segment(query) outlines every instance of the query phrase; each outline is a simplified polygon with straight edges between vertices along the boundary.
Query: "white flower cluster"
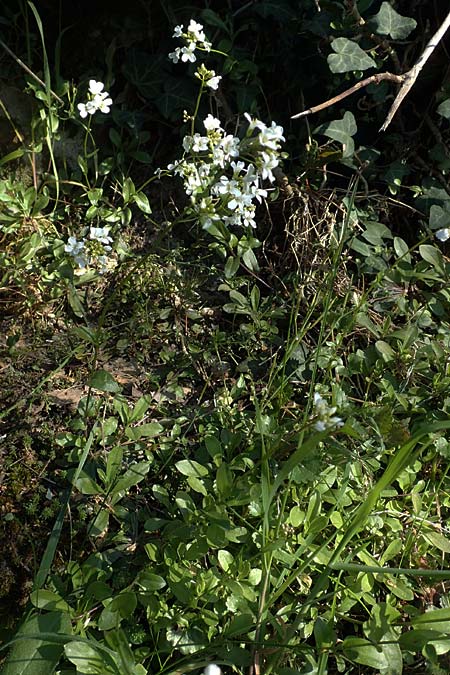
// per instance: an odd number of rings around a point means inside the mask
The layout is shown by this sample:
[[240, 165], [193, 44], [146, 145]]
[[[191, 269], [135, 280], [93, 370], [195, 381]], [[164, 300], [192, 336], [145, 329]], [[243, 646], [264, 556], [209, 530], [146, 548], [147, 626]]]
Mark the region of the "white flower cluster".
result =
[[[273, 169], [278, 166], [281, 155], [281, 143], [284, 139], [282, 127], [273, 123], [270, 127], [246, 114], [249, 125], [246, 136], [242, 140], [235, 136], [226, 133], [218, 119], [209, 114], [203, 122], [207, 135], [196, 133], [192, 136], [186, 136], [183, 141], [183, 147], [188, 156], [169, 165], [168, 169], [183, 178], [185, 192], [191, 198], [192, 211], [198, 218], [203, 228], [207, 230], [219, 220], [228, 228], [233, 226], [256, 227], [255, 217], [256, 201], [260, 202], [263, 197], [267, 196], [267, 190], [261, 187], [261, 180], [275, 181]], [[245, 162], [238, 158], [243, 157], [247, 158]]]
[[100, 273], [106, 272], [112, 264], [107, 254], [113, 249], [111, 247], [112, 239], [109, 235], [110, 227], [90, 227], [88, 237], [79, 240], [74, 236], [70, 236], [67, 243], [64, 248], [65, 252], [69, 254], [73, 259], [78, 269], [78, 273], [82, 273], [88, 266], [98, 266]]
[[195, 62], [196, 60], [195, 50], [200, 49], [209, 52], [211, 49], [211, 44], [206, 38], [202, 25], [191, 19], [186, 32], [183, 32], [183, 25], [176, 26], [174, 30], [173, 37], [184, 39], [185, 46], [176, 48], [174, 52], [170, 53], [169, 57], [174, 63], [178, 63], [180, 60], [184, 62]]
[[343, 420], [335, 415], [336, 411], [336, 407], [329, 407], [327, 403], [318, 392], [315, 392], [314, 397], [314, 416], [316, 419], [314, 427], [317, 431], [324, 431], [331, 428], [343, 426]]
[[89, 115], [93, 115], [95, 112], [99, 111], [106, 114], [110, 112], [110, 107], [113, 103], [108, 92], [104, 91], [104, 84], [93, 79], [89, 80], [89, 89], [88, 93], [89, 99], [86, 103], [79, 103], [77, 107], [79, 111], [80, 117], [85, 118]]

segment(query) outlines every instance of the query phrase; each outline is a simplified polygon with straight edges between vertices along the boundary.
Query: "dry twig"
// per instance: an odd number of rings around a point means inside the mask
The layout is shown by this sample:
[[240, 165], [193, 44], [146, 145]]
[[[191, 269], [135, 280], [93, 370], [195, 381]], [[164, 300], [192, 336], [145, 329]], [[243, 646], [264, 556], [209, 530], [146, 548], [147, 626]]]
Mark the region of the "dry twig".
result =
[[377, 84], [385, 79], [402, 85], [396, 97], [380, 130], [385, 131], [391, 122], [402, 102], [414, 84], [423, 67], [450, 26], [450, 11], [444, 21], [436, 32], [429, 41], [420, 57], [414, 66], [408, 71], [401, 75], [397, 75], [387, 72], [377, 74], [364, 79], [340, 94], [322, 103], [307, 110], [292, 116], [292, 120], [300, 117], [320, 111], [340, 101], [366, 86], [373, 83]]

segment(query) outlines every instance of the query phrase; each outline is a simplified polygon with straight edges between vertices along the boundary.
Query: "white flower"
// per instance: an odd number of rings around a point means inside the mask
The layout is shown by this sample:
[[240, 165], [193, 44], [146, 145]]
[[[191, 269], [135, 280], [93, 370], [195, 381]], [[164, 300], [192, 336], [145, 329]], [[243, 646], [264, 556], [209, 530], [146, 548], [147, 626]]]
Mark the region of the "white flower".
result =
[[221, 671], [220, 667], [215, 664], [208, 664], [210, 665], [206, 666], [203, 672], [203, 675], [221, 675]]
[[211, 71], [213, 74], [205, 83], [207, 87], [209, 87], [214, 90], [217, 90], [219, 83], [222, 78], [223, 77], [215, 75], [214, 71]]
[[75, 236], [70, 236], [67, 243], [64, 248], [65, 252], [72, 256], [77, 267], [84, 269], [89, 263], [89, 257], [85, 251], [85, 244], [84, 240], [78, 241]]
[[317, 419], [313, 427], [318, 431], [325, 431], [336, 426], [339, 427], [343, 425], [342, 419], [334, 415], [336, 411], [336, 407], [329, 407], [327, 403], [318, 392], [314, 392], [314, 412]]
[[186, 31], [196, 38], [197, 41], [202, 42], [205, 40], [205, 35], [203, 29], [204, 26], [192, 19], [191, 20]]
[[196, 61], [196, 57], [194, 53], [195, 49], [195, 45], [192, 43], [187, 46], [183, 47], [181, 50], [181, 60], [184, 62], [194, 62]]
[[78, 255], [84, 248], [84, 241], [78, 241], [75, 236], [70, 236], [67, 243], [64, 248], [65, 252], [66, 252], [73, 256]]
[[178, 25], [180, 26], [175, 26], [173, 36], [171, 37], [177, 38], [182, 37], [183, 33], [183, 25]]
[[107, 96], [96, 95], [92, 102], [96, 107], [96, 109], [105, 114], [110, 112], [110, 107], [113, 102], [111, 98]]
[[89, 237], [91, 240], [95, 240], [105, 245], [105, 246], [112, 242], [112, 238], [109, 235], [110, 228], [108, 227], [98, 228], [100, 227], [90, 227]]
[[206, 137], [202, 136], [198, 133], [195, 133], [193, 137], [189, 136], [184, 137], [183, 142], [183, 147], [186, 152], [192, 151], [197, 153], [206, 151], [208, 149], [209, 139]]
[[110, 113], [110, 107], [113, 102], [108, 92], [104, 91], [104, 83], [91, 79], [89, 82], [89, 90], [88, 94], [89, 100], [85, 103], [79, 103], [77, 107], [81, 118], [85, 118], [89, 115], [92, 115], [99, 110], [103, 113]]
[[271, 127], [267, 127], [261, 130], [258, 136], [258, 139], [261, 144], [262, 145], [273, 150], [278, 151], [280, 142], [285, 140], [283, 134], [283, 127], [275, 124], [273, 121]]
[[221, 129], [221, 124], [219, 120], [211, 115], [210, 113], [206, 118], [203, 122], [203, 123], [205, 127], [208, 131], [216, 129], [219, 130]]
[[86, 104], [82, 103], [78, 103], [77, 107], [79, 111], [80, 117], [84, 118], [87, 117], [88, 113], [87, 109]]
[[174, 52], [169, 53], [168, 57], [174, 64], [178, 63], [180, 59], [181, 49], [180, 47], [177, 47]]
[[443, 242], [447, 241], [450, 237], [450, 229], [448, 228], [442, 228], [435, 233], [436, 238], [437, 238], [442, 242]]
[[90, 80], [89, 81], [89, 90], [91, 94], [95, 96], [95, 95], [99, 94], [103, 91], [104, 87], [104, 85], [102, 82], [92, 79]]

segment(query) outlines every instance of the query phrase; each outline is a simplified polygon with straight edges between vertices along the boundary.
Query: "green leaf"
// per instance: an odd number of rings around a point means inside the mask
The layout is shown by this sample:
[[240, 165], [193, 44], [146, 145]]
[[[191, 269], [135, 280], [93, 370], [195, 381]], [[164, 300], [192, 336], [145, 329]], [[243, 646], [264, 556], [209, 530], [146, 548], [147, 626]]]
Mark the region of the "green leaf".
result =
[[218, 551], [218, 561], [221, 568], [226, 572], [230, 569], [234, 561], [234, 556], [228, 551], [223, 549]]
[[404, 633], [399, 637], [399, 643], [402, 649], [415, 652], [421, 652], [426, 645], [431, 644], [435, 647], [437, 653], [442, 654], [450, 651], [450, 636], [446, 636], [442, 633], [438, 631], [426, 629], [414, 629]]
[[401, 258], [409, 262], [411, 261], [411, 256], [409, 252], [409, 248], [406, 242], [402, 238], [398, 237], [394, 237], [393, 243], [395, 252], [398, 258]]
[[229, 34], [229, 28], [226, 23], [222, 20], [218, 14], [211, 9], [206, 9], [202, 10], [201, 15], [202, 19], [209, 25], [217, 27], [221, 29], [225, 34]]
[[438, 272], [445, 273], [444, 266], [443, 258], [442, 254], [439, 249], [432, 245], [424, 245], [419, 246], [419, 252], [422, 258], [426, 261], [430, 263]]
[[90, 526], [88, 532], [89, 536], [94, 538], [100, 536], [107, 530], [109, 523], [109, 511], [106, 509], [101, 509], [98, 513], [93, 522]]
[[145, 395], [139, 398], [134, 407], [130, 416], [129, 421], [134, 422], [141, 420], [144, 416], [151, 404], [151, 396]]
[[443, 535], [438, 532], [421, 532], [423, 538], [439, 550], [445, 553], [450, 553], [450, 540]]
[[444, 608], [430, 610], [418, 616], [414, 617], [411, 621], [412, 626], [415, 628], [419, 628], [422, 630], [426, 630], [437, 631], [445, 634], [450, 635], [450, 610], [449, 606]]
[[377, 351], [381, 356], [384, 362], [389, 362], [395, 359], [396, 355], [394, 351], [388, 343], [382, 340], [378, 340], [375, 344], [375, 347]]
[[112, 393], [117, 393], [122, 389], [119, 385], [108, 371], [102, 369], [92, 372], [88, 380], [88, 385], [91, 387], [100, 391]]
[[228, 637], [242, 635], [249, 632], [254, 626], [254, 620], [252, 614], [239, 614], [232, 618], [224, 633]]
[[4, 156], [0, 159], [0, 166], [1, 166], [11, 161], [13, 161], [23, 156], [24, 152], [24, 150], [20, 149], [18, 149], [11, 152]]
[[344, 37], [339, 37], [332, 41], [331, 46], [335, 53], [329, 55], [327, 59], [330, 70], [334, 73], [344, 73], [352, 71], [362, 71], [372, 67], [376, 67], [376, 62], [369, 56], [365, 52], [357, 43]]
[[259, 265], [255, 255], [252, 249], [248, 248], [242, 255], [242, 260], [246, 267], [250, 270], [254, 272], [259, 272]]
[[354, 142], [351, 137], [357, 132], [357, 126], [354, 116], [351, 112], [346, 111], [342, 119], [334, 120], [329, 123], [321, 125], [314, 131], [317, 133], [322, 134], [342, 144], [343, 148], [343, 157], [350, 157], [354, 151]]
[[448, 98], [441, 102], [437, 109], [437, 113], [442, 116], [449, 120], [450, 120], [450, 98]]
[[403, 16], [396, 12], [390, 3], [385, 1], [382, 4], [378, 14], [372, 17], [369, 22], [370, 25], [377, 34], [390, 36], [393, 40], [405, 40], [417, 26], [416, 20], [412, 18]]
[[181, 460], [176, 463], [175, 466], [180, 473], [186, 476], [201, 477], [208, 475], [208, 469], [194, 460]]
[[41, 639], [35, 636], [40, 634], [71, 635], [71, 623], [68, 615], [62, 612], [50, 612], [45, 614], [29, 618], [20, 628], [16, 637], [21, 638], [14, 642], [9, 655], [2, 671], [2, 675], [51, 675], [55, 671], [64, 647], [60, 641], [51, 642], [47, 639]]
[[392, 643], [388, 643], [375, 645], [371, 642], [363, 638], [355, 637], [346, 637], [342, 645], [342, 649], [347, 658], [356, 663], [374, 668], [377, 672], [383, 675], [401, 675], [403, 665], [401, 652], [398, 644]]
[[188, 484], [194, 491], [204, 495], [206, 497], [208, 493], [206, 488], [202, 480], [201, 480], [195, 476], [188, 476], [187, 480]]
[[124, 675], [136, 675], [135, 662], [128, 640], [123, 630], [119, 629], [115, 629], [105, 633], [105, 639], [109, 646], [117, 653], [121, 668], [120, 671]]
[[100, 494], [103, 492], [102, 488], [93, 480], [91, 476], [84, 471], [82, 471], [79, 476], [74, 482], [74, 486], [83, 494], [91, 495]]
[[230, 256], [227, 260], [225, 267], [225, 278], [230, 279], [234, 277], [239, 269], [240, 265], [240, 258], [237, 256]]
[[127, 618], [131, 616], [136, 608], [137, 602], [136, 593], [128, 591], [124, 591], [115, 596], [111, 602], [108, 606], [109, 609], [114, 612], [118, 612], [122, 618]]
[[34, 606], [39, 609], [44, 609], [50, 611], [57, 610], [65, 612], [69, 612], [70, 608], [66, 601], [57, 593], [43, 589], [41, 589], [31, 592], [30, 599]]
[[142, 589], [148, 592], [160, 590], [166, 586], [166, 581], [160, 576], [151, 572], [144, 570], [139, 575], [136, 581], [137, 584], [142, 587]]
[[153, 438], [160, 434], [164, 429], [162, 425], [156, 422], [151, 422], [139, 426], [133, 427], [128, 427], [125, 431], [126, 437], [133, 440], [137, 440], [141, 438]]
[[449, 208], [444, 208], [441, 206], [436, 204], [432, 204], [430, 208], [429, 223], [430, 228], [434, 230], [436, 229], [446, 228], [450, 226], [450, 212]]
[[148, 198], [143, 192], [137, 192], [133, 197], [134, 202], [143, 213], [150, 215], [152, 211]]
[[76, 666], [77, 672], [83, 675], [104, 675], [115, 672], [115, 669], [106, 665], [104, 655], [102, 654], [84, 641], [70, 641], [64, 648], [65, 654], [68, 660]]
[[122, 464], [123, 458], [123, 448], [120, 446], [115, 446], [109, 451], [107, 456], [106, 471], [106, 482], [109, 487], [113, 483]]
[[132, 465], [118, 481], [114, 487], [113, 494], [115, 495], [120, 492], [126, 491], [132, 486], [136, 485], [144, 479], [150, 468], [150, 462], [146, 461], [142, 462], [138, 462]]

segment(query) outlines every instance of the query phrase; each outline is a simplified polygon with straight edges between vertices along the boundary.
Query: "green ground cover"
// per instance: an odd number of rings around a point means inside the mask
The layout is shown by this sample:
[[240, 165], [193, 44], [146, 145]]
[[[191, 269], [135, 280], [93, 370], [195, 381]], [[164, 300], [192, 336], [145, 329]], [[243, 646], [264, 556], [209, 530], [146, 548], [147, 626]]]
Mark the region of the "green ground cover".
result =
[[222, 674], [285, 675], [449, 673], [450, 659], [449, 307], [447, 240], [449, 236], [450, 192], [447, 184], [449, 91], [445, 78], [445, 43], [384, 136], [377, 134], [389, 107], [393, 84], [382, 81], [314, 117], [291, 120], [292, 115], [338, 93], [369, 74], [410, 69], [443, 17], [419, 0], [411, 11], [402, 2], [272, 1], [234, 3], [135, 2], [124, 17], [120, 6], [95, 7], [86, 26], [83, 1], [69, 7], [9, 0], [0, 11], [0, 209], [1, 407], [0, 418], [0, 662], [3, 675]]

